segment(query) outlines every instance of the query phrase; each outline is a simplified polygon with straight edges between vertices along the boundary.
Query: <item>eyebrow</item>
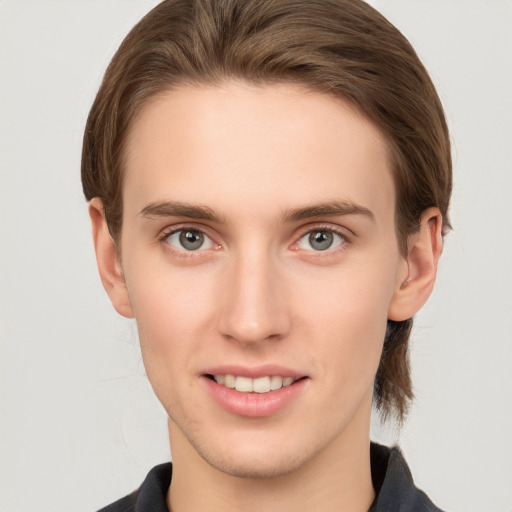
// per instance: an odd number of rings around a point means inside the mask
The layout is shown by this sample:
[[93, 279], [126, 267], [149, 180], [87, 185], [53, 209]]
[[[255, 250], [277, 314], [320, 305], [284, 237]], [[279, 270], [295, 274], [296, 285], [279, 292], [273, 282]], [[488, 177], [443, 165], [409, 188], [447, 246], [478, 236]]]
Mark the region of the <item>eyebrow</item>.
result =
[[[329, 216], [363, 215], [374, 221], [375, 217], [372, 211], [365, 207], [349, 201], [331, 201], [303, 207], [285, 210], [279, 217], [283, 223], [295, 222], [307, 219]], [[225, 223], [225, 218], [206, 205], [198, 205], [176, 201], [161, 201], [146, 205], [138, 214], [143, 217], [184, 217], [199, 220], [203, 220], [220, 223]]]
[[160, 202], [150, 203], [141, 210], [139, 215], [143, 217], [184, 217], [199, 220], [204, 220], [214, 222], [222, 223], [225, 219], [208, 206], [189, 204], [189, 203], [174, 201], [162, 201]]
[[329, 202], [321, 203], [294, 209], [286, 210], [281, 217], [284, 222], [294, 222], [312, 218], [330, 216], [363, 215], [374, 221], [375, 217], [372, 211], [365, 207], [349, 201], [331, 201]]

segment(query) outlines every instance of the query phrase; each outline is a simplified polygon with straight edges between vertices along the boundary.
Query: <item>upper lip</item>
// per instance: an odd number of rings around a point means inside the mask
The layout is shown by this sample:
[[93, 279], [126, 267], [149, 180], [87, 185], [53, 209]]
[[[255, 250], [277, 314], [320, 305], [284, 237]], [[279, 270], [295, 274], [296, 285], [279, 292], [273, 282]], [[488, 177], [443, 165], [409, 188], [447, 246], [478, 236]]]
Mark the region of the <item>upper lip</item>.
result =
[[239, 365], [222, 365], [208, 368], [203, 373], [203, 375], [230, 375], [241, 376], [255, 379], [260, 377], [271, 376], [291, 377], [295, 379], [301, 378], [305, 376], [304, 374], [293, 369], [278, 365], [270, 364], [260, 366], [250, 367]]

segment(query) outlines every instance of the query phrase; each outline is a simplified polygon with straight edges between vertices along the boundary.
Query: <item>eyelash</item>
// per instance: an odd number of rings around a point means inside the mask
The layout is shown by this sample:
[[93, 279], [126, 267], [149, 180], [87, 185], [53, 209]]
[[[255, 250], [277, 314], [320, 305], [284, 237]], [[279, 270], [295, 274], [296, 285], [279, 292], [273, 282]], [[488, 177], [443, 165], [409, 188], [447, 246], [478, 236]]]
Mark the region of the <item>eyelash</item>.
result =
[[[329, 255], [338, 254], [346, 249], [346, 246], [351, 243], [351, 239], [344, 230], [334, 228], [332, 225], [316, 224], [304, 227], [294, 241], [289, 247], [295, 251], [299, 251], [298, 245], [301, 240], [308, 235], [315, 232], [321, 232], [332, 233], [341, 239], [340, 244], [333, 248], [328, 248], [324, 250], [305, 250], [310, 253], [310, 256], [320, 258]], [[180, 225], [167, 228], [162, 231], [158, 237], [158, 241], [165, 243], [168, 249], [176, 256], [186, 258], [196, 257], [207, 249], [189, 250], [176, 248], [166, 241], [168, 238], [177, 233], [189, 231], [203, 234], [206, 237], [215, 245], [217, 249], [221, 247], [208, 232], [203, 226]]]
[[339, 254], [347, 249], [347, 245], [351, 243], [351, 238], [346, 231], [337, 228], [327, 224], [315, 224], [311, 225], [305, 226], [298, 236], [296, 242], [292, 243], [292, 250], [300, 251], [300, 248], [294, 249], [293, 248], [297, 246], [303, 238], [316, 232], [332, 233], [333, 234], [341, 239], [340, 243], [336, 247], [323, 250], [315, 250], [313, 249], [305, 251], [309, 253], [309, 257], [319, 258], [323, 258], [337, 254]]
[[164, 243], [168, 250], [172, 252], [174, 256], [185, 258], [190, 258], [197, 257], [204, 249], [201, 251], [200, 249], [196, 251], [176, 248], [166, 241], [168, 238], [177, 233], [190, 231], [189, 232], [201, 233], [206, 237], [219, 249], [221, 245], [215, 242], [212, 236], [211, 237], [202, 225], [201, 227], [188, 225], [182, 225], [180, 226], [174, 226], [163, 230], [158, 237], [158, 241]]

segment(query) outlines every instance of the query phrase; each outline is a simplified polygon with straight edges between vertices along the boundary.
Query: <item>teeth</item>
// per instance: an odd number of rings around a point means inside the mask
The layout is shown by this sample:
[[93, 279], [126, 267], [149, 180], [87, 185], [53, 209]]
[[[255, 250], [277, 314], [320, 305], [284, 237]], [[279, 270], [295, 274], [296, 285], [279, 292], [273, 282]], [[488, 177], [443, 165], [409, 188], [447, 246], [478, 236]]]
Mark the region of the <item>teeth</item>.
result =
[[236, 377], [235, 382], [235, 388], [237, 391], [244, 392], [252, 392], [253, 390], [253, 382], [251, 378], [243, 377]]
[[265, 393], [269, 392], [271, 388], [270, 385], [270, 377], [262, 377], [260, 378], [254, 379], [252, 383], [253, 391], [253, 392], [260, 393]]
[[[225, 386], [229, 388], [235, 388], [235, 377], [232, 375], [228, 375], [224, 376], [224, 387]], [[221, 383], [216, 379], [219, 384]], [[218, 376], [222, 378], [223, 376]]]
[[280, 389], [283, 385], [283, 380], [281, 377], [277, 376], [272, 376], [270, 379], [270, 389], [272, 390], [276, 390]]
[[236, 391], [249, 393], [253, 392], [258, 393], [266, 393], [270, 391], [274, 391], [292, 384], [295, 380], [293, 377], [267, 376], [252, 379], [248, 377], [238, 376], [229, 374], [225, 375], [214, 375], [214, 379], [217, 383], [232, 389], [236, 389]]

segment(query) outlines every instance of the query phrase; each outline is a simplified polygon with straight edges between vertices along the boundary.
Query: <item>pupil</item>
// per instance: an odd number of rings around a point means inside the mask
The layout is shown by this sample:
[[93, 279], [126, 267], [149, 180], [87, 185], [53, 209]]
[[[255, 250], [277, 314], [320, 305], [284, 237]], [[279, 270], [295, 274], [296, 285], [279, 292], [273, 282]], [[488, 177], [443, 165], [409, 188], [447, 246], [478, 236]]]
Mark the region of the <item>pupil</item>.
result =
[[203, 245], [204, 237], [202, 233], [190, 231], [184, 231], [180, 233], [180, 244], [187, 250], [194, 250], [199, 248]]
[[333, 241], [333, 234], [329, 232], [323, 231], [319, 231], [310, 234], [309, 239], [310, 245], [316, 250], [322, 251], [328, 249], [332, 245]]

